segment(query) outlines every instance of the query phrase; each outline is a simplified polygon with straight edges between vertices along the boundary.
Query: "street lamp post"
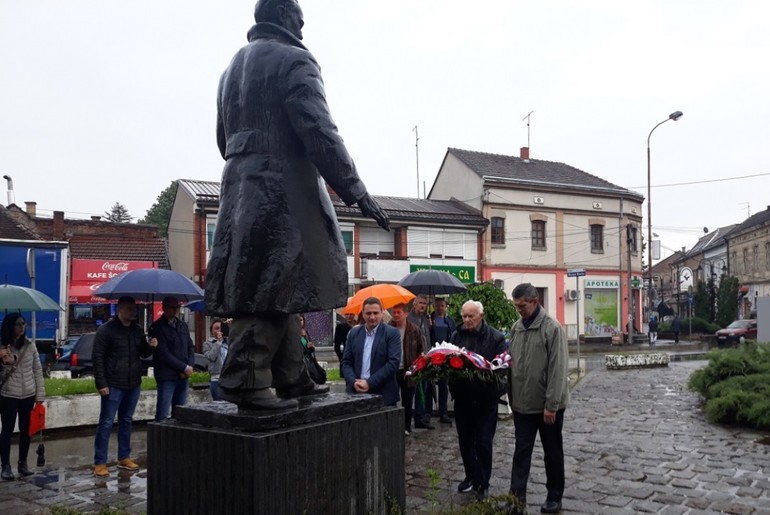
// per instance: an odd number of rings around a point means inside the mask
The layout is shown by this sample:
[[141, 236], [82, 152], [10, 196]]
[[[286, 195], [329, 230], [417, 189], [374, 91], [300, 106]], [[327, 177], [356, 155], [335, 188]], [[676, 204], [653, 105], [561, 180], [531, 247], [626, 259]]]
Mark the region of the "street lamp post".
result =
[[651, 313], [652, 309], [652, 258], [653, 254], [652, 247], [652, 233], [651, 210], [651, 188], [650, 143], [650, 138], [657, 127], [670, 120], [678, 121], [684, 114], [680, 111], [675, 111], [669, 115], [667, 119], [663, 120], [653, 127], [648, 136], [647, 143], [647, 201], [648, 241], [648, 266], [647, 270], [648, 280], [648, 304]]

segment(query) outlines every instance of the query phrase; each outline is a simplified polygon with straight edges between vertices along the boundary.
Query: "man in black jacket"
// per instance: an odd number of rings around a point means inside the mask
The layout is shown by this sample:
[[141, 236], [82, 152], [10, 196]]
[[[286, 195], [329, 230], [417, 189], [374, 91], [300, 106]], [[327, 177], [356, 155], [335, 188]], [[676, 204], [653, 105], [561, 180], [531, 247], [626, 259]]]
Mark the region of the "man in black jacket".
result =
[[107, 477], [109, 473], [106, 466], [110, 435], [116, 414], [118, 415], [118, 468], [134, 471], [140, 467], [130, 458], [131, 448], [130, 443], [132, 419], [140, 392], [142, 364], [139, 358], [150, 356], [157, 345], [157, 341], [154, 337], [148, 342], [141, 328], [136, 322], [137, 312], [133, 297], [120, 297], [117, 306], [117, 316], [101, 326], [96, 332], [92, 356], [96, 387], [101, 396], [101, 409], [95, 438], [94, 473], [97, 477]]
[[[475, 489], [477, 500], [482, 501], [487, 497], [491, 473], [493, 453], [493, 439], [496, 431], [498, 399], [505, 390], [496, 382], [473, 378], [453, 381], [448, 385], [454, 399], [455, 423], [466, 477], [458, 486], [458, 492], [468, 492]], [[470, 300], [463, 304], [461, 313], [464, 324], [452, 334], [451, 343], [480, 355], [490, 361], [505, 350], [506, 346], [504, 335], [487, 324], [483, 319], [484, 314], [482, 302]]]
[[180, 302], [174, 297], [165, 297], [162, 302], [163, 315], [156, 320], [149, 329], [149, 335], [158, 339], [158, 345], [154, 354], [154, 374], [157, 384], [157, 400], [155, 421], [160, 422], [168, 417], [172, 406], [185, 405], [188, 388], [188, 379], [193, 372], [193, 367], [195, 358], [194, 347], [187, 324], [179, 318]]

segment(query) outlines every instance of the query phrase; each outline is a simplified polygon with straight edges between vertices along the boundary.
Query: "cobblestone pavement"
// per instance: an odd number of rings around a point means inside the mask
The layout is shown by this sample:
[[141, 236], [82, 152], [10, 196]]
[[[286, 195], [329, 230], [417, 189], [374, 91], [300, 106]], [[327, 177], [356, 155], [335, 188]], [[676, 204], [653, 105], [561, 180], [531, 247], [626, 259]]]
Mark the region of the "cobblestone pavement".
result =
[[[593, 370], [573, 389], [571, 404], [565, 415], [565, 445], [567, 485], [563, 502], [564, 513], [606, 514], [627, 513], [698, 514], [715, 513], [770, 514], [770, 446], [757, 442], [766, 435], [746, 430], [711, 425], [705, 421], [697, 396], [685, 388], [691, 372], [705, 365], [705, 361], [674, 362], [667, 368], [619, 371]], [[52, 506], [68, 507], [81, 512], [96, 513], [106, 507], [119, 508], [131, 513], [146, 513], [145, 432], [141, 430], [134, 433], [133, 446], [143, 470], [134, 474], [119, 472], [112, 465], [109, 479], [94, 479], [89, 465], [93, 442], [91, 436], [47, 442], [49, 464], [41, 473], [24, 480], [10, 482], [0, 481], [0, 514], [5, 515], [49, 513]], [[454, 427], [440, 424], [436, 420], [436, 430], [415, 430], [406, 440], [407, 513], [439, 513], [472, 500], [469, 494], [456, 494], [456, 484], [464, 478]], [[513, 424], [510, 418], [500, 420], [495, 441], [495, 460], [490, 495], [502, 495], [508, 491], [513, 443]], [[545, 478], [539, 441], [533, 459], [528, 496], [530, 513], [538, 513], [545, 496]]]
[[[687, 380], [693, 371], [706, 365], [705, 361], [671, 363], [670, 367], [619, 371], [594, 370], [573, 389], [571, 403], [565, 415], [564, 432], [565, 460], [567, 482], [563, 502], [564, 513], [606, 514], [627, 513], [702, 514], [710, 513], [770, 514], [770, 446], [758, 442], [769, 435], [747, 430], [710, 425], [704, 418], [697, 395], [686, 389]], [[464, 478], [454, 428], [442, 425], [435, 430], [416, 430], [406, 441], [407, 513], [431, 512], [439, 513], [446, 507], [468, 503], [471, 494], [456, 494], [456, 484]], [[508, 491], [513, 447], [513, 422], [508, 419], [499, 421], [495, 441], [495, 458], [489, 495], [503, 495]], [[536, 514], [545, 499], [545, 476], [539, 439], [533, 457], [528, 493], [529, 511]], [[429, 468], [437, 473], [438, 479], [429, 479]]]

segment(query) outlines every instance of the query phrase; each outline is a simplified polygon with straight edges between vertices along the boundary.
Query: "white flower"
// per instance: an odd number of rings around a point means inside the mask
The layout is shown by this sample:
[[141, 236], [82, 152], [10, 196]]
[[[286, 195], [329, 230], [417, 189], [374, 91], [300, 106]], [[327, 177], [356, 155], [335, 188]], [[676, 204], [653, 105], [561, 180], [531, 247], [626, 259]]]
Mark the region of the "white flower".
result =
[[434, 349], [444, 349], [456, 352], [460, 352], [461, 348], [453, 344], [449, 343], [445, 341], [443, 341], [440, 343], [436, 342], [434, 345]]

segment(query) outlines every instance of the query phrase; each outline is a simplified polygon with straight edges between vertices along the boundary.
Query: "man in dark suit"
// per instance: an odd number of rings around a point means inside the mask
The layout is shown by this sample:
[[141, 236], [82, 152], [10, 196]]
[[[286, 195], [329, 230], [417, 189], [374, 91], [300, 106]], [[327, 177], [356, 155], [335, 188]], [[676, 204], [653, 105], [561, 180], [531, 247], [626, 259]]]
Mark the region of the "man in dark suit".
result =
[[399, 329], [382, 323], [383, 314], [382, 303], [378, 298], [370, 297], [364, 301], [363, 308], [364, 325], [356, 326], [350, 330], [344, 350], [341, 365], [341, 371], [344, 376], [348, 393], [368, 393], [382, 395], [385, 406], [395, 406], [399, 399], [399, 393], [396, 376], [401, 360], [401, 341]]

